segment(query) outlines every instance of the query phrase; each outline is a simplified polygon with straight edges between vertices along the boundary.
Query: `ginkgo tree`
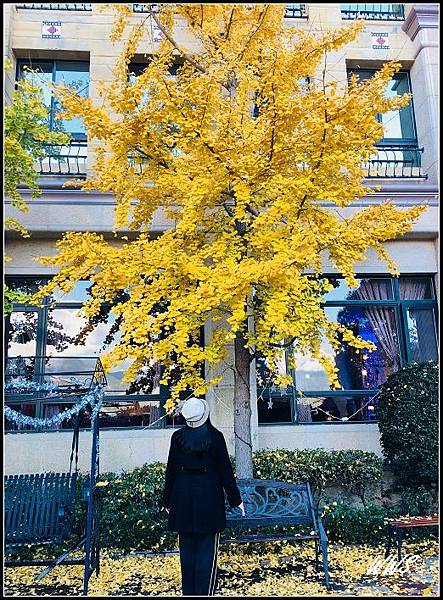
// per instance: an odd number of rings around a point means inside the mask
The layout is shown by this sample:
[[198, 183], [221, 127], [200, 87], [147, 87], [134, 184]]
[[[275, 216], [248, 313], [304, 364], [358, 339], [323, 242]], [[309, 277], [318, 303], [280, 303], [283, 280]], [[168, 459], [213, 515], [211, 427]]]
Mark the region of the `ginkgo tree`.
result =
[[[369, 351], [375, 347], [326, 317], [323, 298], [332, 286], [322, 275], [322, 259], [326, 255], [351, 288], [357, 285], [353, 266], [373, 248], [394, 275], [398, 272], [382, 243], [408, 232], [425, 207], [399, 208], [389, 201], [344, 214], [342, 210], [372, 191], [364, 186], [363, 163], [368, 161], [384, 131], [375, 115], [405, 106], [411, 97], [386, 98], [384, 92], [399, 64], [386, 64], [371, 78], [360, 83], [355, 76], [343, 84], [328, 77], [326, 55], [355, 40], [364, 25], [361, 21], [334, 30], [309, 32], [284, 23], [284, 4], [163, 4], [147, 10], [146, 18], [132, 27], [124, 50], [116, 63], [113, 82], [100, 87], [100, 102], [73, 94], [68, 88], [58, 88], [67, 117], [81, 116], [97, 151], [94, 169], [82, 188], [115, 194], [115, 235], [123, 229], [135, 231], [133, 237], [116, 244], [93, 232], [68, 232], [57, 242], [58, 254], [40, 260], [59, 269], [51, 282], [38, 292], [37, 300], [57, 288], [67, 293], [80, 278], [94, 281], [90, 297], [81, 310], [87, 318], [95, 317], [105, 302], [114, 302], [113, 310], [120, 322], [120, 339], [103, 358], [106, 369], [130, 359], [125, 381], [133, 381], [142, 367], [159, 361], [163, 367], [163, 384], [173, 383], [166, 409], [172, 412], [182, 391], [203, 394], [221, 378], [201, 374], [202, 360], [210, 369], [220, 364], [233, 346], [235, 450], [237, 477], [252, 477], [251, 412], [250, 374], [254, 359], [263, 356], [278, 385], [288, 385], [288, 377], [277, 372], [282, 350], [289, 346], [298, 354], [316, 357], [328, 373], [332, 387], [340, 386], [334, 361], [320, 350], [325, 337], [336, 350], [343, 343]], [[150, 35], [154, 24], [163, 37], [135, 82], [128, 77], [131, 58]], [[111, 40], [117, 41], [127, 34], [130, 5], [111, 5], [117, 14]], [[151, 232], [153, 213], [159, 210], [175, 224], [155, 236]], [[177, 42], [174, 21], [178, 19], [192, 46]], [[200, 343], [199, 328], [212, 321], [211, 335], [203, 348]], [[168, 76], [172, 65], [178, 64], [175, 77]]]

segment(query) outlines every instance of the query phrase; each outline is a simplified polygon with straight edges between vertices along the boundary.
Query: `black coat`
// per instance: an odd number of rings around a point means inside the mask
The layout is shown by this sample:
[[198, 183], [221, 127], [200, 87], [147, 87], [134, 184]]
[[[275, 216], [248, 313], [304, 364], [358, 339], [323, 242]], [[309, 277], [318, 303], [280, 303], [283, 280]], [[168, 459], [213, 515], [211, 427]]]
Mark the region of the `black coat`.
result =
[[221, 532], [226, 526], [225, 500], [224, 490], [231, 508], [240, 505], [242, 500], [234, 475], [223, 434], [210, 424], [207, 428], [210, 436], [210, 448], [196, 453], [184, 451], [181, 441], [184, 433], [194, 436], [187, 426], [176, 431], [172, 436], [168, 459], [162, 503], [162, 506], [169, 509], [168, 530], [180, 532], [207, 533]]

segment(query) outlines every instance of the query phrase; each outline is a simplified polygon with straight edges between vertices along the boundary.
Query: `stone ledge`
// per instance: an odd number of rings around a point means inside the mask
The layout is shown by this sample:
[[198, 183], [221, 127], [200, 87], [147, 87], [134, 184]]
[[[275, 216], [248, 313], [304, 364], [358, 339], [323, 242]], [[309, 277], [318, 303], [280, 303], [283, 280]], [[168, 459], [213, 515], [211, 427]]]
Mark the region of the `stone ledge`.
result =
[[421, 29], [430, 28], [438, 28], [439, 24], [438, 22], [439, 10], [438, 4], [414, 4], [409, 13], [402, 26], [402, 30], [410, 37], [411, 41], [413, 41]]

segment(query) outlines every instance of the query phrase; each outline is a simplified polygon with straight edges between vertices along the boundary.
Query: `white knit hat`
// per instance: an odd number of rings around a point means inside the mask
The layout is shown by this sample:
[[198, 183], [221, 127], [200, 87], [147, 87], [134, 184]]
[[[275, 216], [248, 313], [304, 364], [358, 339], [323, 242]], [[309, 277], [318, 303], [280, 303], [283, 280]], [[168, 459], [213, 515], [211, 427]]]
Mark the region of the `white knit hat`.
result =
[[180, 410], [181, 414], [185, 418], [187, 425], [193, 428], [198, 427], [206, 422], [209, 416], [209, 407], [208, 403], [204, 400], [199, 398], [192, 397], [185, 401], [182, 406]]

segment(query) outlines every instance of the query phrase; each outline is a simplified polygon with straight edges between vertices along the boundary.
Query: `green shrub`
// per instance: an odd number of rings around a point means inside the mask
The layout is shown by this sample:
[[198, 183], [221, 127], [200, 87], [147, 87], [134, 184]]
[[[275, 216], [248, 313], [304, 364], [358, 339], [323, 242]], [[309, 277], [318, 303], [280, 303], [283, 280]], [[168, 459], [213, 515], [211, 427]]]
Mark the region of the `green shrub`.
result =
[[412, 516], [431, 514], [434, 510], [434, 503], [432, 495], [427, 489], [421, 486], [416, 488], [403, 489], [401, 495], [400, 510], [403, 515], [407, 515], [408, 514]]
[[432, 361], [418, 364], [414, 363], [406, 366], [389, 377], [381, 389], [378, 412], [379, 416], [380, 439], [384, 454], [393, 472], [397, 486], [401, 488], [419, 488], [423, 486], [429, 490], [436, 490], [438, 478], [438, 365]]
[[[105, 473], [100, 476], [100, 481], [106, 484], [99, 488], [100, 500], [100, 538], [102, 546], [116, 548], [126, 551], [133, 550], [160, 550], [173, 548], [176, 544], [176, 534], [166, 530], [167, 518], [165, 512], [160, 512], [165, 470], [165, 464], [156, 462], [144, 465], [131, 471], [127, 471], [118, 475], [113, 473]], [[81, 531], [84, 520], [83, 509], [81, 501], [81, 486], [86, 476], [82, 476], [78, 484], [77, 493], [77, 508], [75, 516], [75, 527], [77, 534]]]
[[324, 495], [325, 486], [337, 486], [341, 488], [348, 494], [359, 496], [363, 503], [367, 502], [369, 496], [380, 486], [383, 479], [383, 460], [373, 453], [360, 450], [337, 450], [329, 451], [322, 449], [312, 449], [294, 450], [279, 449], [271, 451], [263, 450], [254, 453], [254, 476], [263, 479], [271, 479], [293, 483], [309, 482], [317, 505]]
[[[325, 486], [337, 486], [342, 490], [341, 495], [348, 493], [357, 494], [365, 499], [366, 505], [362, 508], [350, 508], [345, 500], [326, 499], [323, 520], [330, 540], [351, 543], [378, 543], [385, 536], [384, 519], [402, 514], [412, 513], [409, 509], [402, 513], [406, 506], [389, 511], [373, 504], [370, 500], [370, 493], [383, 477], [382, 460], [372, 453], [354, 450], [329, 451], [317, 449], [313, 450], [284, 450], [262, 451], [254, 453], [254, 475], [261, 479], [272, 479], [289, 482], [309, 481], [318, 501], [325, 496]], [[100, 487], [100, 538], [102, 546], [125, 552], [132, 550], [167, 550], [176, 547], [176, 533], [167, 531], [167, 515], [160, 511], [165, 471], [165, 465], [161, 463], [152, 463], [121, 474], [103, 473], [99, 480], [107, 485]], [[82, 485], [86, 476], [80, 475], [77, 485], [77, 501], [74, 519], [74, 537], [79, 538], [85, 525], [84, 504], [82, 500]], [[41, 555], [55, 556], [61, 554], [62, 549], [50, 546], [41, 551]], [[294, 526], [282, 530], [300, 532], [304, 527]], [[22, 553], [36, 556], [34, 549], [24, 549]], [[424, 495], [415, 495], [415, 502], [424, 502]], [[429, 530], [424, 530], [424, 535], [429, 535]]]
[[365, 507], [351, 507], [342, 501], [335, 502], [332, 498], [326, 501], [323, 507], [322, 513], [322, 520], [329, 542], [377, 544], [386, 539], [387, 525], [387, 519], [391, 517], [397, 516], [396, 511], [383, 508], [370, 502]]

